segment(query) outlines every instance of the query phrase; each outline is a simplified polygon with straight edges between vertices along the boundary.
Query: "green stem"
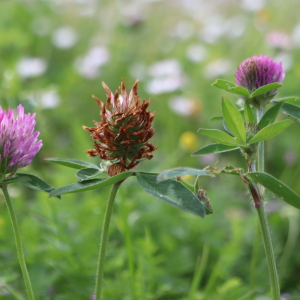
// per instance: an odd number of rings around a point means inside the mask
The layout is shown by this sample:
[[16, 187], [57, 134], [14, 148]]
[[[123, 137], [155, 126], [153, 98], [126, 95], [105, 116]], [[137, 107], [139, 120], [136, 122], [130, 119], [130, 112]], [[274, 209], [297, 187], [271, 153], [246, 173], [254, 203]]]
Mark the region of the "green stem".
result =
[[273, 298], [273, 300], [279, 300], [281, 299], [280, 294], [280, 288], [279, 281], [276, 264], [273, 248], [270, 233], [269, 227], [267, 221], [266, 213], [265, 212], [263, 204], [261, 207], [257, 207], [256, 209], [258, 214], [260, 227], [262, 235], [265, 250], [268, 266], [270, 279], [271, 287]]
[[106, 248], [108, 237], [108, 233], [110, 222], [111, 217], [116, 194], [122, 182], [123, 181], [121, 181], [114, 184], [113, 184], [108, 201], [106, 209], [104, 218], [101, 238], [100, 245], [98, 263], [97, 273], [96, 280], [95, 296], [95, 300], [100, 300], [101, 298], [102, 284], [104, 267], [105, 257]]
[[[258, 145], [257, 156], [257, 167], [258, 171], [263, 172], [264, 172], [264, 142], [260, 142]], [[256, 112], [257, 124], [258, 124], [262, 117], [264, 113], [264, 108], [257, 108]]]
[[253, 293], [251, 299], [254, 299], [255, 295], [256, 286], [257, 282], [256, 277], [256, 271], [258, 262], [259, 254], [259, 246], [261, 242], [260, 235], [260, 228], [259, 224], [257, 224], [255, 233], [254, 244], [252, 252], [251, 262], [250, 273], [250, 289]]
[[[265, 212], [263, 200], [264, 194], [264, 190], [261, 186], [259, 188], [261, 199], [261, 205], [255, 205], [256, 210], [258, 214], [260, 228], [263, 240], [267, 261], [272, 292], [273, 300], [280, 300], [280, 288], [279, 281], [276, 264], [271, 238], [269, 227], [267, 221], [267, 217]], [[258, 146], [257, 157], [257, 171], [264, 172], [264, 142], [260, 142]], [[257, 122], [258, 123], [262, 117], [264, 113], [264, 108], [258, 108], [256, 112]]]
[[34, 296], [30, 280], [29, 273], [28, 273], [24, 257], [22, 246], [21, 238], [19, 229], [16, 216], [14, 210], [7, 188], [7, 185], [2, 185], [1, 188], [3, 192], [8, 209], [10, 216], [12, 224], [15, 240], [19, 262], [23, 276], [28, 296], [28, 299], [33, 300], [35, 299]]

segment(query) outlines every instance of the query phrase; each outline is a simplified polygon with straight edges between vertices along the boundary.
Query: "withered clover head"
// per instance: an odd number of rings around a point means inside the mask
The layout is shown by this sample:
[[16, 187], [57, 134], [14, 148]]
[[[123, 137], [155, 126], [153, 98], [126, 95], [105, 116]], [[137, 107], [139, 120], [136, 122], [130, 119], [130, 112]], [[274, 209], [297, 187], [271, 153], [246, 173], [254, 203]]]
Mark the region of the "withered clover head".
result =
[[91, 157], [99, 156], [102, 160], [109, 160], [114, 163], [108, 169], [108, 175], [113, 176], [137, 166], [142, 159], [151, 159], [153, 156], [152, 152], [158, 148], [148, 141], [154, 134], [154, 130], [152, 123], [155, 113], [147, 110], [150, 103], [150, 99], [141, 101], [139, 97], [137, 88], [138, 79], [134, 84], [128, 96], [123, 79], [121, 85], [114, 95], [104, 82], [102, 84], [106, 92], [107, 99], [105, 104], [95, 96], [91, 96], [96, 99], [98, 105], [101, 109], [101, 122], [94, 121], [95, 127], [89, 127], [83, 126], [83, 129], [89, 131], [94, 141], [94, 149], [90, 149], [85, 151]]

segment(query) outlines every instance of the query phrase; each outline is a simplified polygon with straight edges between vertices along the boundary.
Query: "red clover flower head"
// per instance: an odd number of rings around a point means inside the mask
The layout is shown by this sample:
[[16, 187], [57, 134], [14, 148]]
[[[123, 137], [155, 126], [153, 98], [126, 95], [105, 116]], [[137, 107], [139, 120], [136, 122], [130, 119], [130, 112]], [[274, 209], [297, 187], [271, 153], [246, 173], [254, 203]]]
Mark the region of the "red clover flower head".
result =
[[19, 105], [17, 109], [18, 113], [16, 119], [12, 109], [8, 109], [8, 111], [4, 111], [0, 105], [0, 167], [1, 165], [0, 177], [4, 178], [5, 174], [13, 173], [18, 169], [29, 165], [34, 157], [42, 146], [42, 141], [38, 140], [39, 132], [34, 132], [35, 124], [35, 114], [31, 115], [30, 113], [24, 115], [24, 109], [22, 105]]
[[153, 156], [152, 152], [158, 148], [148, 141], [154, 134], [154, 129], [152, 125], [155, 113], [147, 110], [151, 100], [140, 100], [137, 89], [138, 81], [136, 81], [128, 96], [124, 82], [122, 79], [121, 85], [114, 95], [106, 84], [102, 83], [103, 87], [106, 92], [107, 99], [105, 104], [100, 100], [94, 96], [98, 105], [101, 109], [101, 122], [94, 121], [96, 127], [89, 127], [83, 126], [83, 129], [89, 131], [94, 141], [94, 149], [85, 150], [90, 157], [98, 156], [102, 159], [114, 162], [108, 169], [108, 175], [113, 176], [133, 168], [137, 166], [141, 160], [147, 159], [151, 159]]
[[[236, 79], [236, 84], [247, 89], [251, 93], [255, 90], [263, 86], [276, 82], [282, 84], [285, 74], [282, 66], [282, 62], [276, 62], [272, 59], [267, 56], [260, 55], [249, 58], [242, 62], [237, 70], [235, 75]], [[262, 95], [260, 95], [258, 99], [253, 99], [253, 103], [249, 103], [255, 106], [264, 105], [269, 102], [272, 97], [274, 97], [277, 92], [277, 88]]]

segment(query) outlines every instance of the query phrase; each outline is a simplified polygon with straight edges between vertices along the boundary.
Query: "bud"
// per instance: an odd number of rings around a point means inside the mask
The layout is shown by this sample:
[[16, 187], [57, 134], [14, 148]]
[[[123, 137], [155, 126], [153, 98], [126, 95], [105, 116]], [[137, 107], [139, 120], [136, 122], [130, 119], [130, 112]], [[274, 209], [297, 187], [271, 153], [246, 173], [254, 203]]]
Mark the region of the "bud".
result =
[[94, 96], [98, 105], [101, 109], [101, 122], [94, 121], [96, 127], [89, 127], [83, 126], [83, 129], [89, 131], [94, 141], [94, 149], [86, 150], [88, 156], [93, 157], [98, 156], [104, 160], [110, 160], [114, 163], [108, 169], [108, 175], [113, 176], [133, 168], [137, 166], [142, 159], [151, 159], [153, 156], [152, 152], [158, 148], [148, 141], [155, 134], [152, 125], [155, 113], [146, 110], [150, 103], [150, 99], [141, 101], [138, 95], [137, 86], [139, 81], [136, 81], [128, 97], [123, 79], [120, 88], [113, 94], [104, 82], [102, 84], [106, 92], [107, 99], [105, 104], [100, 100]]
[[37, 139], [40, 133], [36, 131], [34, 133], [35, 121], [35, 114], [31, 115], [30, 113], [24, 115], [24, 109], [21, 104], [18, 107], [18, 113], [16, 118], [14, 117], [14, 113], [12, 109], [8, 109], [8, 111], [3, 111], [0, 105], [0, 166], [1, 164], [0, 173], [0, 177], [2, 181], [6, 174], [14, 173], [18, 169], [29, 165], [34, 157], [42, 146], [42, 141]]
[[[253, 58], [249, 58], [242, 62], [239, 68], [237, 69], [235, 77], [236, 77], [236, 85], [246, 88], [250, 93], [263, 86], [276, 82], [282, 84], [285, 74], [282, 66], [282, 62], [276, 62], [272, 59], [266, 56], [261, 55], [259, 56], [254, 56]], [[277, 88], [264, 94], [258, 96], [252, 99], [245, 99], [250, 104], [256, 107], [264, 106], [274, 97], [277, 92]]]

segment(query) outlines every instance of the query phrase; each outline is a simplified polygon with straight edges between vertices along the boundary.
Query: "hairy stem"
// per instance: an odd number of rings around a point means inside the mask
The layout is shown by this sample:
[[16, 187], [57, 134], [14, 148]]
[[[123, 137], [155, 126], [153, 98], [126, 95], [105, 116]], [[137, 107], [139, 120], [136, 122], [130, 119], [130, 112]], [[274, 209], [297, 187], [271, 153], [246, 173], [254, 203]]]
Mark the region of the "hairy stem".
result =
[[[280, 300], [280, 287], [275, 258], [269, 227], [267, 221], [267, 217], [265, 212], [263, 200], [264, 196], [264, 191], [263, 187], [259, 186], [258, 187], [260, 195], [260, 199], [261, 205], [255, 205], [256, 210], [258, 215], [260, 228], [263, 240], [264, 247], [266, 255], [268, 267], [271, 286], [272, 293], [273, 297], [273, 300]], [[264, 172], [264, 142], [260, 142], [258, 146], [257, 155], [257, 171]], [[258, 123], [262, 117], [264, 113], [264, 108], [258, 108], [256, 112], [257, 122]]]
[[26, 265], [22, 246], [21, 237], [18, 225], [17, 220], [11, 200], [7, 189], [7, 185], [2, 185], [1, 188], [3, 192], [7, 206], [9, 213], [13, 229], [14, 235], [17, 251], [19, 262], [23, 276], [25, 284], [28, 297], [29, 300], [35, 300], [28, 271]]
[[99, 253], [98, 264], [96, 279], [95, 296], [95, 300], [100, 300], [101, 298], [102, 287], [103, 275], [105, 258], [106, 248], [108, 237], [108, 232], [114, 203], [116, 195], [116, 194], [120, 186], [123, 181], [121, 181], [114, 184], [113, 185], [111, 190], [106, 208], [103, 224], [102, 233], [101, 237]]

